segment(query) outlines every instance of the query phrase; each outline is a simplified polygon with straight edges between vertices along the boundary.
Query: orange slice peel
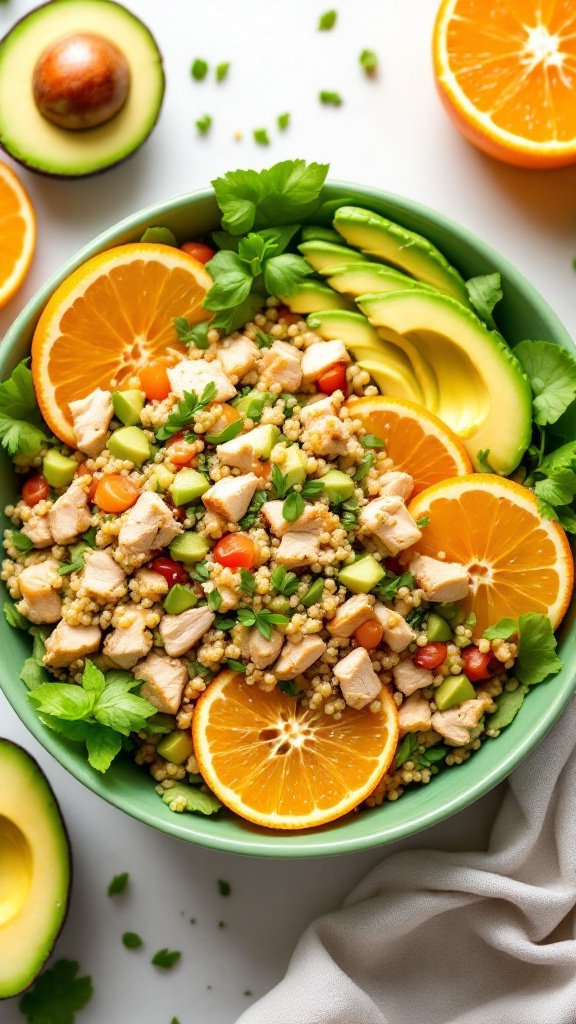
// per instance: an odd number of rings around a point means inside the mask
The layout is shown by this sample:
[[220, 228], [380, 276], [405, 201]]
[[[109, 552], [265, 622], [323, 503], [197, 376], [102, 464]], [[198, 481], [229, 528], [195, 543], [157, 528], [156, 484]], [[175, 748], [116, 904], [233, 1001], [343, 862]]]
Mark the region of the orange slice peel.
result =
[[15, 173], [5, 164], [0, 162], [0, 308], [4, 307], [21, 285], [29, 269], [34, 253], [36, 241], [36, 217], [30, 198]]

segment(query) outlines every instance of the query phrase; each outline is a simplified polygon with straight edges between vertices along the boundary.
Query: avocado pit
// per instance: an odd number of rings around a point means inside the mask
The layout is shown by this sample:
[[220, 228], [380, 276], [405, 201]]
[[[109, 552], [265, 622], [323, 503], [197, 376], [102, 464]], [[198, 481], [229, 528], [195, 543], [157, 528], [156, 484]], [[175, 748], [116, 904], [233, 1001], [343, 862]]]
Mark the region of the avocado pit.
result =
[[98, 34], [85, 32], [69, 35], [53, 41], [40, 55], [33, 71], [33, 94], [37, 108], [46, 119], [63, 128], [73, 131], [96, 127], [108, 121], [118, 113], [127, 99], [130, 83], [130, 73], [128, 63], [123, 53], [112, 41]]

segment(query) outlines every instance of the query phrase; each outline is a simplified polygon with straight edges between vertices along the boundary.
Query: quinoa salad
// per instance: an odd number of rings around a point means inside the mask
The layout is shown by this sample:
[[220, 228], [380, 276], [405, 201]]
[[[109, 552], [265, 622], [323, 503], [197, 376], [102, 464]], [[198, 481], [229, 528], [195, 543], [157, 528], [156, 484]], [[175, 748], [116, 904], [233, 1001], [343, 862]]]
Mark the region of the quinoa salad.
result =
[[[122, 381], [122, 389], [97, 387], [70, 404], [76, 447], [44, 442], [32, 459], [14, 459], [23, 497], [7, 506], [2, 573], [11, 601], [5, 610], [10, 625], [32, 631], [35, 649], [22, 674], [44, 724], [86, 744], [92, 765], [103, 772], [123, 747], [149, 773], [170, 810], [211, 813], [220, 807], [202, 775], [191, 734], [197, 701], [225, 673], [237, 676], [246, 691], [276, 692], [335, 723], [353, 714], [381, 716], [383, 687], [397, 711], [397, 740], [388, 768], [363, 802], [368, 808], [399, 799], [408, 787], [428, 784], [439, 771], [461, 764], [513, 719], [529, 688], [515, 672], [519, 649], [517, 626], [476, 629], [468, 568], [438, 552], [435, 558], [418, 550], [428, 524], [408, 511], [415, 483], [410, 473], [394, 464], [382, 442], [355, 413], [354, 400], [378, 397], [380, 389], [339, 338], [327, 340], [282, 298], [270, 294], [244, 324], [228, 331], [203, 322], [202, 344], [167, 347], [165, 357]], [[74, 685], [83, 698], [91, 689], [129, 700], [121, 723], [110, 712], [99, 720], [117, 739], [99, 756], [81, 717], [38, 698], [56, 682]]]

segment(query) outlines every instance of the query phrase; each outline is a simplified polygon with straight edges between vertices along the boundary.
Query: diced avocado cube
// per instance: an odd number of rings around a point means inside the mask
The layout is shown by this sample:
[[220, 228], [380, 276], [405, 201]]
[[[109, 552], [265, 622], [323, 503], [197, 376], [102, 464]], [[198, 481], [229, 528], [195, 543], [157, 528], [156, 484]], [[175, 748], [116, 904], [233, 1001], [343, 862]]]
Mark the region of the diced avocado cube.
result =
[[65, 456], [55, 449], [50, 449], [43, 459], [43, 475], [50, 486], [56, 488], [61, 488], [67, 486], [72, 480], [78, 468], [78, 462], [71, 458]]
[[159, 754], [167, 760], [174, 764], [179, 765], [187, 761], [193, 752], [193, 746], [191, 736], [189, 730], [182, 730], [178, 729], [163, 737], [159, 742], [156, 748]]
[[452, 634], [449, 624], [444, 618], [432, 612], [428, 613], [425, 630], [428, 642], [444, 642], [450, 639]]
[[204, 537], [191, 531], [187, 531], [179, 535], [173, 540], [169, 546], [170, 553], [173, 558], [186, 564], [199, 562], [205, 557], [209, 549], [209, 541]]
[[355, 485], [353, 479], [347, 474], [339, 470], [331, 470], [320, 479], [324, 486], [323, 494], [327, 496], [330, 501], [336, 500], [341, 501], [349, 499], [354, 493]]
[[440, 602], [435, 605], [436, 613], [446, 620], [452, 620], [459, 610], [458, 604], [454, 602]]
[[349, 565], [345, 565], [338, 574], [338, 581], [353, 593], [369, 593], [385, 575], [385, 568], [370, 554], [365, 554]]
[[273, 404], [278, 398], [277, 394], [270, 392], [263, 392], [256, 390], [252, 390], [245, 395], [236, 398], [230, 403], [243, 418], [248, 417], [254, 421], [258, 421], [261, 417], [264, 409], [267, 405]]
[[196, 470], [189, 468], [183, 468], [177, 472], [175, 477], [169, 488], [174, 504], [179, 506], [188, 504], [206, 492], [210, 487], [210, 483], [204, 475]]
[[123, 460], [128, 460], [138, 467], [150, 458], [151, 450], [149, 442], [144, 432], [138, 427], [133, 425], [123, 427], [116, 430], [111, 434], [106, 446], [111, 453], [116, 457]]
[[307, 592], [301, 600], [301, 603], [307, 608], [320, 601], [324, 590], [325, 582], [324, 578], [320, 577], [314, 581]]
[[256, 428], [247, 435], [250, 444], [256, 455], [261, 459], [269, 459], [273, 447], [278, 441], [280, 437], [280, 429], [276, 426], [271, 424], [267, 424]]
[[472, 684], [463, 673], [456, 676], [449, 676], [445, 680], [435, 691], [434, 696], [434, 700], [439, 711], [444, 711], [463, 702], [476, 697], [476, 692]]
[[280, 467], [281, 471], [285, 478], [286, 484], [286, 488], [299, 484], [303, 484], [306, 478], [307, 462], [307, 457], [301, 450], [298, 445], [292, 444], [286, 451], [286, 457]]
[[170, 471], [163, 465], [160, 464], [154, 470], [153, 478], [155, 485], [155, 489], [164, 491], [167, 490], [174, 480], [176, 475]]
[[115, 417], [121, 421], [124, 425], [129, 426], [139, 424], [141, 420], [141, 414], [145, 401], [145, 396], [144, 392], [137, 390], [127, 390], [125, 391], [115, 391], [112, 395], [112, 401]]
[[196, 596], [190, 588], [181, 584], [175, 584], [170, 590], [163, 603], [164, 610], [170, 614], [179, 614], [193, 607], [197, 604], [197, 600]]

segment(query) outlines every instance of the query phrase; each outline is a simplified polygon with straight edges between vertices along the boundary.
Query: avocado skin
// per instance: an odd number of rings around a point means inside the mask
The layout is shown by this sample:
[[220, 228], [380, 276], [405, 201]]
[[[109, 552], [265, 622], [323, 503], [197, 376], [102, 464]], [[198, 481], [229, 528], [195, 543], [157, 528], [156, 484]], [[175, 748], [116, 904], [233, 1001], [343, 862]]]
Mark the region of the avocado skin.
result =
[[65, 860], [65, 870], [67, 877], [67, 882], [65, 890], [60, 897], [62, 904], [62, 916], [56, 931], [52, 935], [48, 945], [44, 947], [44, 956], [31, 977], [29, 977], [24, 985], [4, 994], [0, 994], [0, 1001], [20, 995], [32, 986], [49, 958], [66, 922], [69, 909], [73, 872], [72, 850], [68, 831], [58, 801], [50, 784], [42, 769], [34, 757], [20, 745], [4, 737], [0, 737], [0, 764], [2, 759], [3, 747], [10, 747], [19, 757], [28, 762], [39, 781], [46, 791], [47, 803], [51, 804], [52, 815], [58, 820], [64, 847], [63, 852]]
[[[158, 68], [161, 79], [161, 98], [157, 113], [146, 134], [135, 148], [116, 160], [101, 167], [82, 173], [73, 173], [69, 174], [53, 172], [36, 166], [14, 153], [4, 145], [0, 135], [0, 150], [9, 155], [12, 160], [27, 170], [57, 180], [74, 180], [101, 174], [113, 168], [121, 165], [135, 155], [148, 139], [156, 126], [161, 113], [166, 91], [166, 78], [163, 57], [155, 39], [151, 32], [137, 16], [124, 5], [119, 3], [115, 0], [101, 0], [102, 3], [113, 3], [114, 6], [121, 7], [130, 14], [133, 19], [145, 27], [157, 50], [159, 59]], [[0, 40], [0, 53], [5, 42], [16, 29], [34, 13], [46, 7], [50, 6], [53, 0], [47, 0], [47, 2], [39, 5], [16, 21], [5, 35]]]

